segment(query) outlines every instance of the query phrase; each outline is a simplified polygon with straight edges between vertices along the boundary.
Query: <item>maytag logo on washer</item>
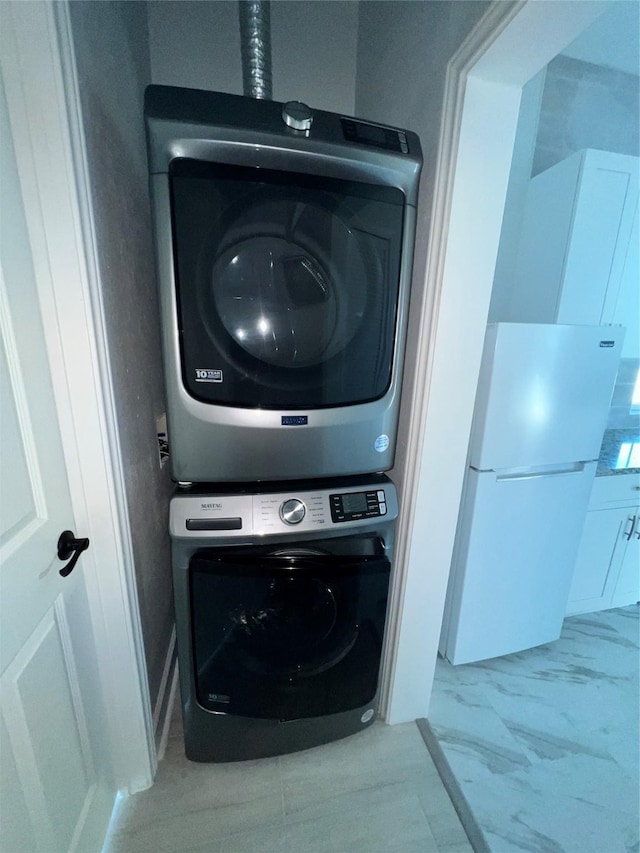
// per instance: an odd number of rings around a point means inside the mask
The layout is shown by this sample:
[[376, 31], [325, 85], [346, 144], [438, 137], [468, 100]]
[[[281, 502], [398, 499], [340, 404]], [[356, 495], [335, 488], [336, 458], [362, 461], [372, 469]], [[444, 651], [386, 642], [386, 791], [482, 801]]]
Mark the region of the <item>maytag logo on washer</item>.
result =
[[196, 382], [219, 383], [223, 383], [223, 371], [220, 369], [195, 369], [195, 374]]
[[222, 504], [218, 503], [210, 502], [206, 503], [202, 502], [201, 505], [201, 510], [217, 510], [222, 509]]
[[362, 723], [366, 723], [370, 721], [373, 717], [374, 715], [374, 709], [370, 708], [363, 713], [361, 717], [361, 721]]

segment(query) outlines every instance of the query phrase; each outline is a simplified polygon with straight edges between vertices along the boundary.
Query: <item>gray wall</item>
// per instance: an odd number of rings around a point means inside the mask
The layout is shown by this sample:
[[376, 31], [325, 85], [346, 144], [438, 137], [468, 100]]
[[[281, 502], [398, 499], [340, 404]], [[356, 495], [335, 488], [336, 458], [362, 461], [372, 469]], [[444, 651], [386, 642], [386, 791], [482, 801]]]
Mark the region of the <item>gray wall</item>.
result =
[[639, 129], [639, 77], [561, 55], [547, 65], [532, 171], [535, 175], [580, 150], [590, 148], [637, 156], [640, 150]]
[[[276, 0], [271, 6], [273, 97], [277, 101], [301, 100], [316, 108], [352, 114], [354, 109], [358, 3], [351, 0], [285, 0]], [[150, 0], [148, 4], [149, 38], [152, 79], [154, 83], [208, 89], [242, 95], [242, 77], [237, 0], [176, 0]]]
[[152, 704], [156, 701], [173, 622], [167, 511], [171, 483], [166, 469], [159, 470], [155, 419], [164, 409], [159, 327], [150, 219], [147, 170], [143, 123], [143, 90], [150, 80], [150, 70], [145, 3], [133, 2], [71, 2], [71, 17], [89, 164], [102, 291], [123, 461], [140, 607]]
[[420, 136], [424, 159], [419, 198], [417, 233], [401, 411], [394, 477], [398, 484], [402, 483], [406, 466], [413, 463], [405, 457], [409, 414], [413, 401], [414, 371], [421, 305], [425, 297], [425, 276], [434, 178], [437, 160], [447, 63], [490, 4], [476, 0], [464, 2], [400, 0], [364, 0], [360, 4], [356, 90], [356, 115], [413, 130]]

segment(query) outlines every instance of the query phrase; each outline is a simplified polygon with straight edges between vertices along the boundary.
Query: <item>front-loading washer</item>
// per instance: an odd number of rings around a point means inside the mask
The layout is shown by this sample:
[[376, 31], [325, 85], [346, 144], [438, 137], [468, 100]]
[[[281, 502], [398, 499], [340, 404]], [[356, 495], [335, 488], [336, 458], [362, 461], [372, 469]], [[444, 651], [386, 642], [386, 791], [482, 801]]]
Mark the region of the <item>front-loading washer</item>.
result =
[[390, 470], [394, 459], [421, 157], [418, 137], [410, 132], [321, 111], [309, 111], [307, 130], [290, 126], [292, 106], [232, 95], [153, 85], [146, 90], [145, 108], [161, 309], [171, 467], [174, 480], [192, 482], [266, 481], [328, 477]]
[[186, 756], [195, 761], [223, 762], [270, 756], [304, 749], [355, 733], [373, 722], [377, 709], [379, 675], [383, 649], [397, 503], [396, 491], [390, 480], [382, 475], [307, 484], [283, 484], [280, 491], [223, 489], [177, 493], [169, 505], [180, 680]]

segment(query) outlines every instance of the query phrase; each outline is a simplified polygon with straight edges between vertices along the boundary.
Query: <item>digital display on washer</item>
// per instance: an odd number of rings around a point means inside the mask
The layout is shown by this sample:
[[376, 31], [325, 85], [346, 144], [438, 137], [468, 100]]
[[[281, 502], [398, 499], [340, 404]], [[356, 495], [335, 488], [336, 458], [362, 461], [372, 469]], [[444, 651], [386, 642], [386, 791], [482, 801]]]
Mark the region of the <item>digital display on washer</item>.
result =
[[342, 495], [342, 505], [344, 513], [348, 515], [353, 513], [366, 512], [368, 507], [366, 493], [360, 492], [359, 493], [345, 494]]
[[365, 492], [334, 494], [330, 495], [330, 509], [333, 523], [357, 520], [379, 516], [386, 513], [386, 504], [378, 499], [378, 491], [367, 491]]

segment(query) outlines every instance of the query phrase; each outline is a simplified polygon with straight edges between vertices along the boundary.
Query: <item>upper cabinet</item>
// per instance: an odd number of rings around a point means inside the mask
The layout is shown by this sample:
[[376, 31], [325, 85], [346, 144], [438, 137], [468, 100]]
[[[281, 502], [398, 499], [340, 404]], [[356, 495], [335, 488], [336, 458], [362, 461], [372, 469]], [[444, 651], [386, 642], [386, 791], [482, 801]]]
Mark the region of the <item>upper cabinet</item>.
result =
[[633, 358], [640, 356], [640, 296], [638, 199], [639, 189], [639, 159], [635, 157], [590, 149], [577, 153], [532, 178], [529, 182], [515, 271], [505, 321], [580, 324], [615, 324], [625, 326], [627, 330], [622, 357]]

